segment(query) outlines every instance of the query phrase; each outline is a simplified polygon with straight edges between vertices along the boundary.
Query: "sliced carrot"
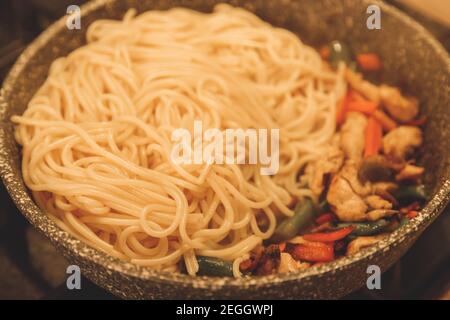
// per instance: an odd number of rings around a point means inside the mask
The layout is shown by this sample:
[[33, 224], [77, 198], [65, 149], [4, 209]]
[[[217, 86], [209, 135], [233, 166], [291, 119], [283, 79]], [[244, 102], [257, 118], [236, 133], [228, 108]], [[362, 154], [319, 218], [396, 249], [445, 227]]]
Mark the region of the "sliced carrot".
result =
[[337, 241], [342, 239], [349, 235], [353, 230], [353, 226], [348, 226], [350, 227], [345, 227], [335, 231], [326, 233], [316, 233], [306, 234], [302, 236], [304, 240], [308, 241], [317, 242], [323, 242], [327, 243]]
[[319, 53], [323, 60], [328, 60], [330, 56], [330, 48], [328, 46], [324, 46], [319, 49]]
[[336, 121], [338, 125], [340, 125], [344, 122], [345, 118], [345, 115], [347, 111], [347, 105], [351, 95], [351, 94], [350, 90], [339, 102], [337, 106], [336, 115]]
[[369, 115], [371, 115], [377, 110], [378, 106], [377, 104], [371, 101], [365, 100], [353, 100], [348, 103], [348, 111], [355, 111], [363, 113]]
[[286, 243], [281, 243], [280, 245], [279, 243], [279, 248], [280, 252], [284, 252], [286, 248]]
[[366, 101], [366, 98], [359, 93], [355, 91], [351, 91], [351, 100], [358, 101]]
[[309, 243], [299, 244], [294, 247], [291, 253], [292, 257], [297, 260], [307, 261], [314, 262], [328, 262], [334, 260], [334, 248], [333, 244], [328, 244], [317, 242], [311, 242]]
[[334, 214], [330, 213], [325, 213], [316, 218], [315, 222], [317, 225], [321, 225], [325, 223], [330, 222], [334, 220]]
[[372, 116], [368, 119], [368, 123], [366, 128], [365, 137], [365, 149], [364, 156], [367, 157], [378, 154], [381, 148], [382, 140], [382, 127], [378, 120]]
[[383, 66], [383, 64], [380, 58], [377, 54], [371, 53], [361, 53], [363, 54], [358, 54], [356, 57], [358, 64], [363, 70], [368, 71], [376, 71], [380, 70]]
[[383, 111], [379, 110], [375, 110], [375, 111], [373, 114], [373, 115], [380, 123], [382, 127], [385, 131], [390, 131], [396, 128], [397, 127], [397, 123], [385, 113]]

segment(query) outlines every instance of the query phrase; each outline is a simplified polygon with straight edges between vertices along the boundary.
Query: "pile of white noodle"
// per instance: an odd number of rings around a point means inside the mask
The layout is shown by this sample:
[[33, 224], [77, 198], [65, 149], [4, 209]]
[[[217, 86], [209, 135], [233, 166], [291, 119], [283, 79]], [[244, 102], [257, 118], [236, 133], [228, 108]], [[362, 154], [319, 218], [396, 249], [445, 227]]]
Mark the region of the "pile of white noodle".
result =
[[[287, 206], [295, 199], [312, 196], [299, 174], [307, 165], [323, 156], [335, 131], [335, 106], [346, 89], [342, 69], [335, 73], [328, 68], [314, 49], [305, 45], [291, 32], [271, 26], [245, 10], [219, 4], [211, 15], [178, 8], [167, 11], [150, 11], [138, 16], [131, 9], [122, 21], [98, 20], [88, 27], [86, 45], [53, 62], [47, 79], [32, 99], [23, 115], [11, 117], [17, 125], [16, 139], [23, 147], [23, 177], [39, 206], [62, 228], [90, 245], [115, 257], [160, 270], [176, 271], [179, 260], [183, 259], [189, 274], [194, 275], [198, 269], [196, 256], [203, 255], [234, 261], [234, 275], [239, 276], [239, 263], [256, 247], [272, 234], [276, 225], [276, 217], [291, 216], [294, 212]], [[262, 176], [257, 165], [176, 165], [169, 160], [172, 146], [171, 133], [178, 128], [192, 129], [194, 120], [201, 120], [204, 128], [280, 128], [280, 170], [275, 176]]]

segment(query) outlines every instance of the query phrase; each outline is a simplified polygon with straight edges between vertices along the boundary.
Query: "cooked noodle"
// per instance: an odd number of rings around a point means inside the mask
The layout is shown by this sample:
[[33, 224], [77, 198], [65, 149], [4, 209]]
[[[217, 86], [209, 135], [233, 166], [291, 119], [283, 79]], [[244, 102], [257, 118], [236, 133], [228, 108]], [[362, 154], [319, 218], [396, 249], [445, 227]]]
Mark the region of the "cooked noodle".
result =
[[[11, 118], [17, 124], [16, 139], [23, 147], [22, 169], [24, 180], [39, 206], [62, 228], [90, 245], [115, 257], [160, 270], [176, 270], [178, 262], [183, 259], [188, 273], [194, 275], [198, 271], [197, 255], [210, 256], [234, 261], [234, 275], [239, 277], [239, 262], [273, 233], [278, 215], [292, 216], [293, 212], [289, 206], [293, 198], [313, 197], [300, 174], [305, 166], [323, 156], [335, 131], [335, 106], [346, 90], [342, 67], [335, 73], [328, 68], [314, 49], [305, 45], [291, 32], [271, 26], [245, 10], [219, 4], [211, 15], [178, 8], [167, 11], [150, 11], [138, 16], [131, 9], [122, 21], [100, 20], [91, 24], [86, 35], [88, 44], [53, 62], [46, 81], [30, 102], [25, 114]], [[262, 176], [257, 165], [204, 164], [200, 165], [175, 165], [170, 158], [172, 146], [171, 133], [178, 128], [192, 129], [195, 120], [202, 121], [204, 129], [253, 128], [280, 129], [280, 169], [275, 176]]]

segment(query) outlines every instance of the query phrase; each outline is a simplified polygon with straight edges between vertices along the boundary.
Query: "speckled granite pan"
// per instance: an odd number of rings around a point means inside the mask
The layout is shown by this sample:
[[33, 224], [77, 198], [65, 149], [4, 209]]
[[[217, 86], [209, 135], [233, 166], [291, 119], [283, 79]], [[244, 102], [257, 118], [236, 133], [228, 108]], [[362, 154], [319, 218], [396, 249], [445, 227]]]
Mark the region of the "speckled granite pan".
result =
[[[21, 114], [34, 93], [44, 80], [51, 62], [57, 57], [65, 55], [84, 43], [84, 33], [91, 22], [99, 18], [120, 18], [128, 8], [135, 7], [140, 12], [151, 9], [165, 9], [175, 6], [184, 6], [209, 12], [217, 1], [209, 0], [135, 0], [99, 0], [82, 7], [82, 29], [78, 31], [68, 30], [63, 19], [54, 24], [30, 45], [17, 61], [4, 83], [0, 98], [0, 172], [3, 180], [16, 205], [31, 223], [48, 237], [71, 262], [80, 266], [83, 273], [94, 282], [120, 297], [132, 299], [180, 298], [184, 299], [199, 298], [203, 299], [246, 298], [278, 299], [291, 298], [338, 298], [363, 285], [367, 277], [366, 270], [369, 264], [377, 264], [384, 271], [403, 255], [425, 229], [440, 213], [450, 199], [450, 115], [449, 110], [450, 64], [448, 55], [432, 36], [419, 25], [395, 9], [376, 1], [356, 0], [306, 0], [300, 1], [282, 0], [278, 1], [244, 0], [226, 1], [247, 8], [266, 20], [276, 25], [285, 27], [295, 32], [308, 44], [319, 45], [335, 39], [343, 40], [349, 43], [355, 51], [366, 50], [377, 52], [384, 59], [385, 69], [379, 80], [401, 86], [420, 99], [423, 113], [428, 117], [425, 133], [425, 146], [421, 159], [427, 170], [426, 182], [432, 191], [432, 197], [423, 210], [421, 216], [395, 232], [379, 244], [348, 258], [297, 273], [243, 279], [192, 277], [179, 274], [160, 273], [112, 258], [80, 242], [54, 225], [34, 203], [21, 178], [19, 149], [13, 138], [12, 127], [9, 119], [12, 114]], [[366, 27], [366, 10], [369, 4], [378, 4], [382, 10], [382, 30], [369, 31]]]

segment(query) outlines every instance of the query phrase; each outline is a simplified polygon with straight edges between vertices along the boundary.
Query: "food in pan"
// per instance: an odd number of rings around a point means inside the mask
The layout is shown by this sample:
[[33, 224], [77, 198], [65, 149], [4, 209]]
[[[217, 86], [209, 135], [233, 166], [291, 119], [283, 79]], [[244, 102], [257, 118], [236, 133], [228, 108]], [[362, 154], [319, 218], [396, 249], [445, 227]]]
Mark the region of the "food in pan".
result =
[[[382, 60], [374, 53], [359, 53], [355, 57], [345, 44], [336, 41], [319, 50], [306, 45], [290, 31], [272, 26], [245, 10], [219, 4], [211, 15], [180, 8], [165, 11], [151, 11], [138, 15], [131, 9], [121, 21], [99, 19], [88, 27], [86, 45], [53, 62], [47, 79], [31, 100], [23, 115], [11, 117], [16, 126], [16, 140], [22, 147], [22, 171], [24, 180], [39, 207], [62, 228], [88, 244], [115, 257], [158, 270], [186, 272], [191, 275], [230, 276], [236, 277], [294, 271], [329, 262], [372, 245], [416, 216], [427, 195], [422, 180], [424, 169], [416, 163], [415, 156], [423, 141], [417, 100], [386, 84], [376, 85], [364, 79], [362, 71], [375, 73], [383, 67]], [[176, 164], [171, 157], [174, 148], [173, 131], [183, 129], [196, 141], [195, 125], [199, 121], [203, 130], [214, 129], [219, 131], [257, 129], [279, 130], [279, 144], [268, 143], [267, 150], [277, 154], [278, 169], [265, 175], [261, 163], [193, 162]]]

